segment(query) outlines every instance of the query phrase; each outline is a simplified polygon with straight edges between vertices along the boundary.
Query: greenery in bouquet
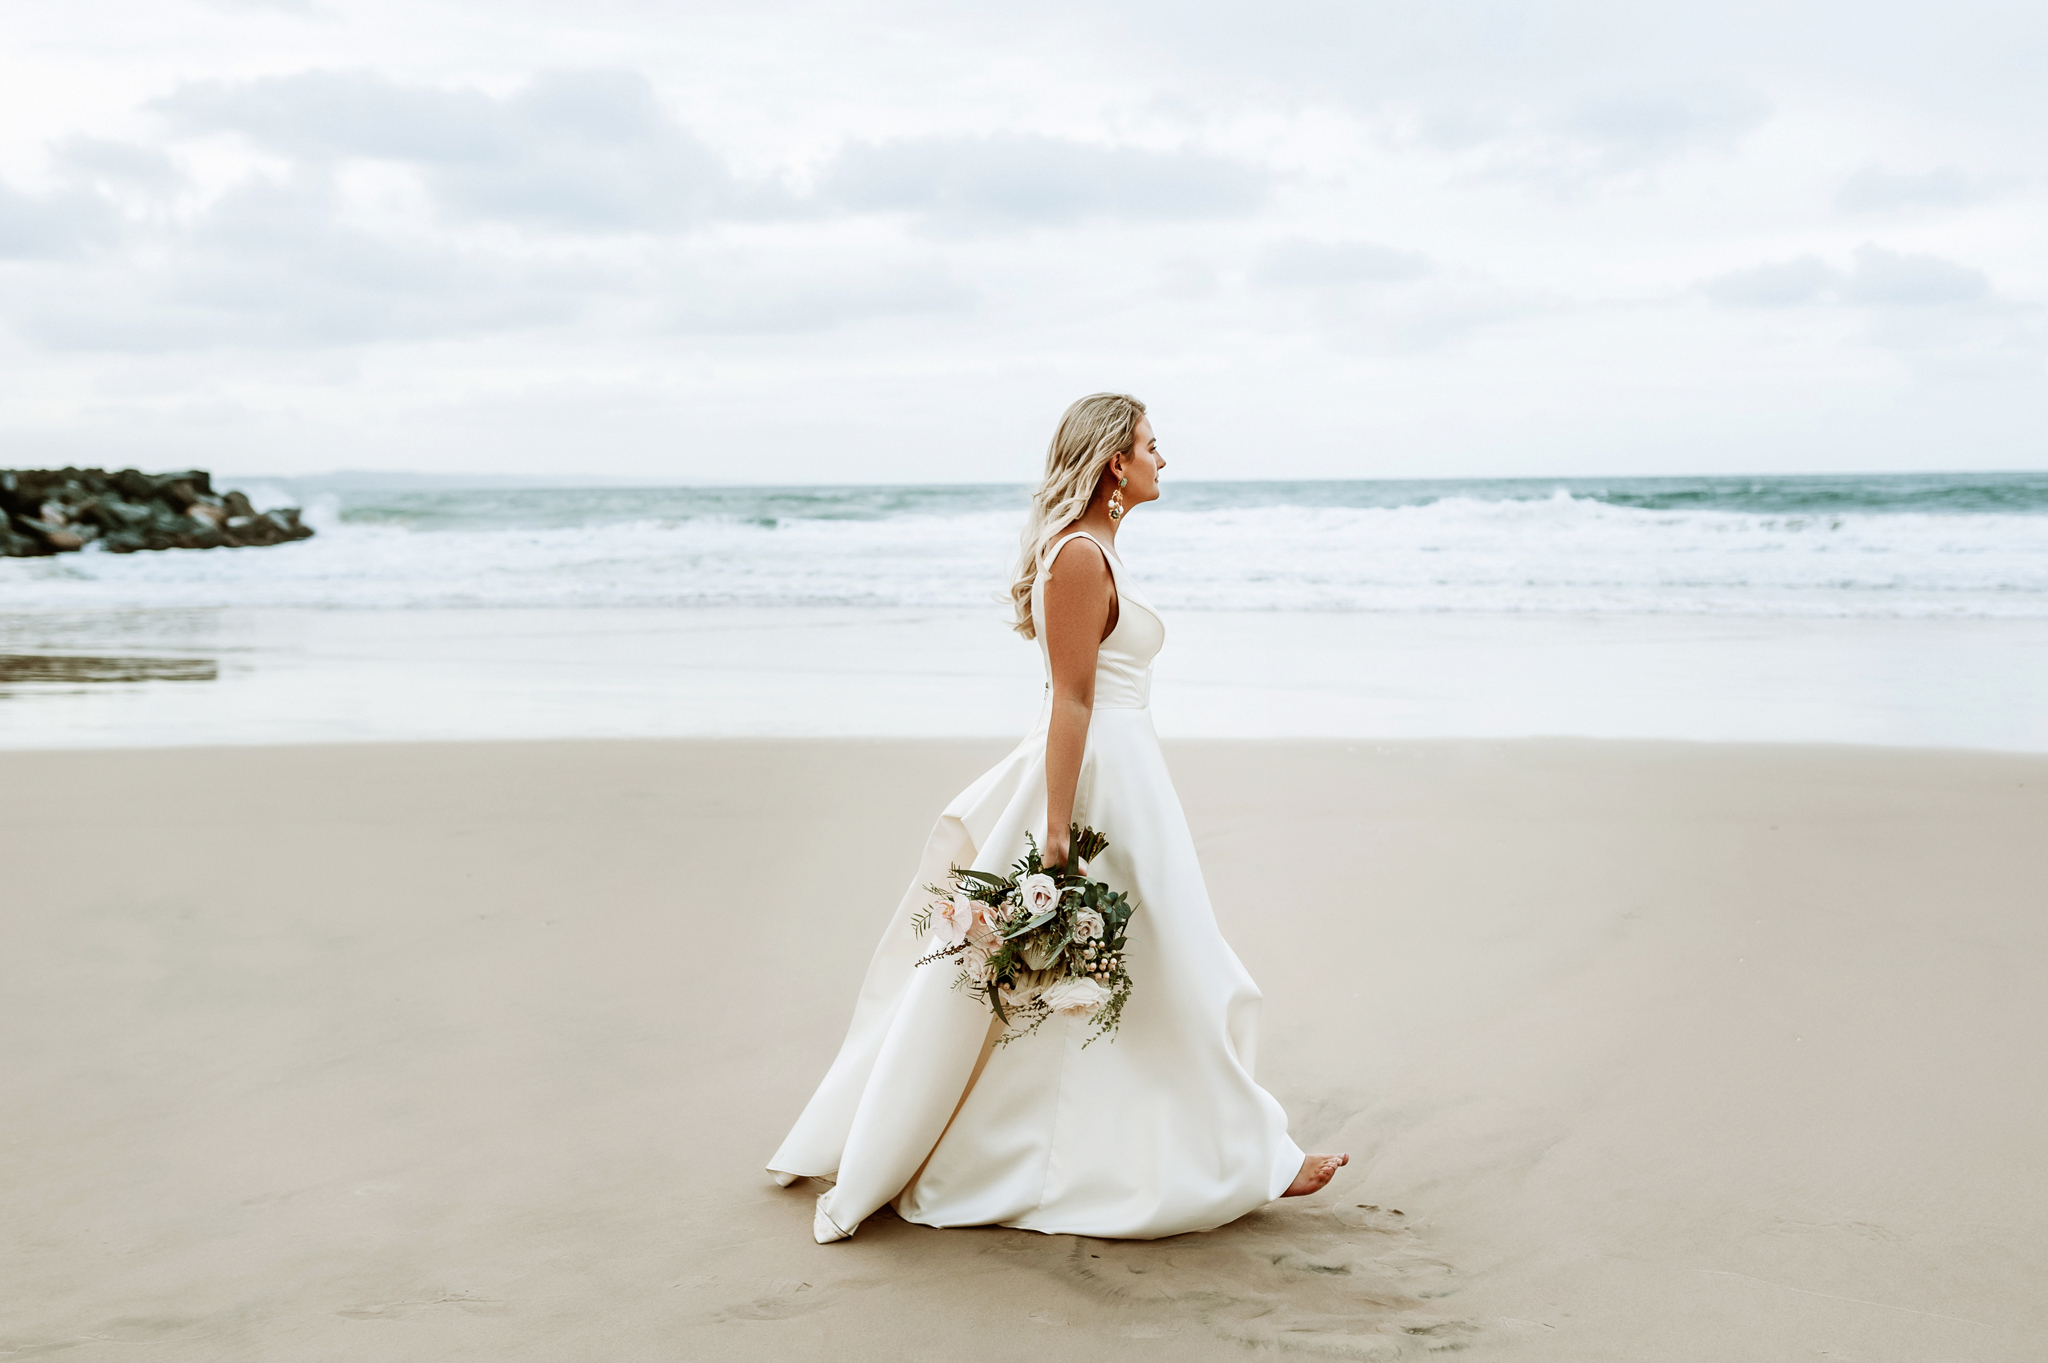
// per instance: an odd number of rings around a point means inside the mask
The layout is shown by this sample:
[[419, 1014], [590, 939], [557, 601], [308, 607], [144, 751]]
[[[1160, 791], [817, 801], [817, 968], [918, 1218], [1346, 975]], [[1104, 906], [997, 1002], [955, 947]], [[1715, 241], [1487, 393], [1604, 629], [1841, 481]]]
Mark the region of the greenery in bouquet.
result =
[[1007, 1025], [998, 1045], [1032, 1033], [1048, 1018], [1058, 1014], [1094, 1022], [1089, 1041], [1114, 1034], [1132, 987], [1124, 956], [1126, 931], [1133, 909], [1127, 895], [1085, 875], [1085, 866], [1109, 844], [1104, 834], [1075, 825], [1071, 830], [1071, 856], [1066, 867], [1046, 868], [1035, 840], [1026, 835], [1027, 852], [1006, 877], [962, 867], [952, 867], [949, 886], [926, 886], [938, 899], [912, 919], [917, 937], [934, 934], [940, 945], [916, 964], [950, 961], [960, 966], [956, 986], [980, 994], [995, 1017]]

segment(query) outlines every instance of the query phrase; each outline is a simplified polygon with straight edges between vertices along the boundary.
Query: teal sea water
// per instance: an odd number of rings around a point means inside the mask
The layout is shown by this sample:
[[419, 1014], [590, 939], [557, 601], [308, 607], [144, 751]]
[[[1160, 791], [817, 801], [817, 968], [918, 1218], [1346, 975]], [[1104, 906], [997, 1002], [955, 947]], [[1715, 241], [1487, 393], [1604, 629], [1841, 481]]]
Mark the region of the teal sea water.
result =
[[[1125, 525], [1121, 552], [1164, 608], [1245, 610], [1755, 614], [1769, 616], [2048, 617], [2048, 472], [1760, 477], [1175, 482]], [[998, 600], [1007, 582], [1026, 496], [1023, 486], [575, 487], [355, 475], [296, 480], [244, 479], [261, 504], [303, 504], [321, 533], [314, 541], [261, 552], [87, 555], [0, 563], [0, 586], [15, 609], [263, 606], [333, 608], [632, 606], [979, 606]]]
[[[1172, 483], [1157, 512], [1211, 513], [1253, 508], [1413, 509], [1443, 502], [1542, 502], [1564, 497], [1616, 507], [1661, 512], [1708, 511], [1787, 516], [1902, 513], [1941, 515], [2048, 515], [2048, 472], [1637, 478], [1338, 480]], [[494, 487], [488, 483], [434, 488], [362, 475], [286, 483], [299, 496], [331, 496], [345, 523], [399, 525], [418, 530], [486, 529], [496, 526], [561, 527], [647, 519], [727, 518], [770, 527], [791, 520], [884, 520], [903, 517], [1020, 514], [1029, 490], [1021, 485], [864, 485], [769, 487]]]

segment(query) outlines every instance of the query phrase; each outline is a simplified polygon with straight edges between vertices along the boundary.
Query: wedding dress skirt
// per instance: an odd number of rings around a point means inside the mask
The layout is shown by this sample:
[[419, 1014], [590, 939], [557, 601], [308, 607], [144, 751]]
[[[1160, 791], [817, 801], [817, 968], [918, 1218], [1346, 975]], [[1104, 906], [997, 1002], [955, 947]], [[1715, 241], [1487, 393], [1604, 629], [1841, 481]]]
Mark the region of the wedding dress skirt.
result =
[[[1109, 846], [1087, 869], [1136, 902], [1124, 955], [1135, 986], [1116, 1034], [1083, 1046], [1094, 1024], [1057, 1015], [1003, 1047], [980, 995], [953, 988], [957, 969], [947, 962], [913, 966], [930, 947], [910, 925], [955, 864], [1005, 875], [1026, 850], [1025, 835], [1044, 842], [1046, 716], [1015, 750], [948, 805], [927, 844], [916, 876], [881, 936], [839, 1055], [768, 1169], [785, 1185], [802, 1176], [837, 1178], [817, 1204], [818, 1239], [841, 1239], [887, 1202], [906, 1220], [934, 1226], [998, 1224], [1053, 1233], [1144, 1239], [1218, 1227], [1281, 1195], [1303, 1164], [1281, 1106], [1252, 1079], [1261, 994], [1217, 928], [1185, 816], [1173, 788], [1148, 710], [1151, 663], [1164, 639], [1163, 625], [1105, 548], [1119, 596], [1119, 621], [1100, 648], [1094, 709], [1075, 797], [1074, 820], [1107, 834]], [[1042, 572], [1033, 612], [1042, 621]]]

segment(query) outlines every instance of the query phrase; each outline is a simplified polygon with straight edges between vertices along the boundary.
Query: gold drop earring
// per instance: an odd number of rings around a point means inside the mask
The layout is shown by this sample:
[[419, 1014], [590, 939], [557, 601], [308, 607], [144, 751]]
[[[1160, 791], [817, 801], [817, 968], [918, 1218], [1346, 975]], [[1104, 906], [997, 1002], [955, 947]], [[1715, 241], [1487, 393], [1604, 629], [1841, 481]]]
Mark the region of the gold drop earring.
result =
[[1116, 488], [1111, 491], [1107, 500], [1108, 515], [1113, 522], [1119, 521], [1126, 510], [1121, 490], [1127, 485], [1128, 478], [1119, 476]]

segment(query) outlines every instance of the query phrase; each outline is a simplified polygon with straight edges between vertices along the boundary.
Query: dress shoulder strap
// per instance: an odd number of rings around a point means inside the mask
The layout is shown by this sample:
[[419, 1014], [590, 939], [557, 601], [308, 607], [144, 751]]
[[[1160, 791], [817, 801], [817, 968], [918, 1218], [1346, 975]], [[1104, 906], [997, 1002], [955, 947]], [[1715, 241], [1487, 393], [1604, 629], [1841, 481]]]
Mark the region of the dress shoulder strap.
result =
[[1102, 555], [1110, 570], [1113, 582], [1116, 578], [1117, 562], [1114, 553], [1088, 532], [1076, 530], [1062, 537], [1049, 547], [1042, 561], [1044, 574], [1049, 574], [1052, 565], [1066, 545], [1078, 539], [1084, 539], [1094, 545]]

